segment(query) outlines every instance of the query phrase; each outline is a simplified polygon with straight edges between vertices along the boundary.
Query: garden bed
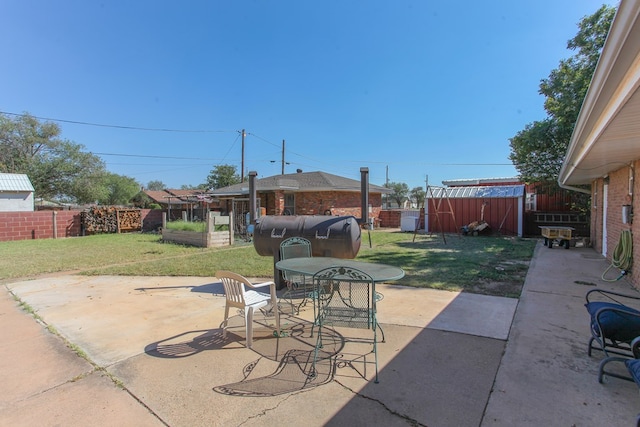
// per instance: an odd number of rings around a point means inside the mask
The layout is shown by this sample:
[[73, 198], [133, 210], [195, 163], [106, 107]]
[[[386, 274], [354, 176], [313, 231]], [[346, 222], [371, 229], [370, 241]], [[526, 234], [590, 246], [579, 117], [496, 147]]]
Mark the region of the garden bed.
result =
[[[163, 217], [162, 237], [163, 241], [168, 242], [199, 247], [212, 247], [229, 246], [233, 244], [233, 229], [231, 225], [231, 216], [218, 216], [210, 215], [203, 232], [175, 229], [167, 226], [166, 219]], [[226, 231], [214, 231], [221, 226], [225, 226]]]

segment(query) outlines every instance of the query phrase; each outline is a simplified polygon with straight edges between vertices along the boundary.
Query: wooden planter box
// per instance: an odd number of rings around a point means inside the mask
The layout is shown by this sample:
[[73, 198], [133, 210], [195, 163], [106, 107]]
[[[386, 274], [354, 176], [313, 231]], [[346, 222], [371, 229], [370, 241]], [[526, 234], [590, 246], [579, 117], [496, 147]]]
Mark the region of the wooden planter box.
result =
[[[162, 237], [163, 241], [200, 247], [215, 247], [228, 246], [233, 244], [233, 233], [232, 220], [230, 216], [217, 216], [209, 215], [207, 223], [207, 230], [203, 232], [186, 231], [169, 229], [166, 228], [166, 214], [163, 214], [163, 218]], [[208, 231], [215, 230], [215, 225], [228, 225], [228, 231]]]

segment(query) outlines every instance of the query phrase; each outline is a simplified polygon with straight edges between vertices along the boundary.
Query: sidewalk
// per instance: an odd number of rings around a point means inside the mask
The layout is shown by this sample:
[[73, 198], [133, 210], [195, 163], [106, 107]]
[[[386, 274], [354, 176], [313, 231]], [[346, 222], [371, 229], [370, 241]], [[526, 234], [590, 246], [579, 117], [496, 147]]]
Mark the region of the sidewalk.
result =
[[[594, 286], [631, 292], [626, 282], [608, 283], [599, 279], [608, 262], [589, 248], [549, 249], [538, 243], [520, 300], [393, 286], [380, 286], [384, 298], [377, 308], [387, 341], [379, 345], [380, 384], [372, 383], [373, 365], [362, 361], [365, 351], [356, 346], [343, 348], [335, 366], [323, 370], [316, 381], [309, 381], [306, 372], [315, 340], [309, 337], [311, 309], [296, 317], [283, 315], [281, 320], [288, 336], [276, 340], [268, 327], [274, 318], [256, 316], [254, 349], [245, 349], [240, 317], [233, 318], [237, 328], [223, 341], [219, 329], [224, 310], [222, 288], [215, 278], [163, 277], [58, 276], [8, 284], [0, 297], [0, 318], [3, 323], [0, 348], [0, 378], [5, 387], [0, 400], [0, 425], [130, 426], [291, 425], [342, 425], [515, 426], [563, 425], [574, 426], [632, 425], [640, 407], [636, 384], [611, 378], [605, 385], [597, 382], [598, 355], [591, 359], [585, 354], [589, 330], [583, 295]], [[19, 308], [9, 292], [27, 304], [62, 337], [51, 334], [29, 314]], [[85, 354], [91, 364], [64, 345], [63, 338]]]
[[484, 426], [552, 426], [635, 426], [635, 417], [640, 411], [640, 399], [637, 386], [633, 383], [613, 378], [607, 378], [604, 385], [597, 382], [597, 371], [602, 355], [595, 351], [592, 358], [587, 357], [587, 343], [590, 336], [588, 315], [584, 306], [586, 292], [595, 287], [629, 293], [637, 292], [624, 280], [612, 283], [603, 281], [600, 277], [610, 263], [590, 248], [550, 249], [539, 243], [530, 267], [511, 330], [508, 342], [482, 424]]

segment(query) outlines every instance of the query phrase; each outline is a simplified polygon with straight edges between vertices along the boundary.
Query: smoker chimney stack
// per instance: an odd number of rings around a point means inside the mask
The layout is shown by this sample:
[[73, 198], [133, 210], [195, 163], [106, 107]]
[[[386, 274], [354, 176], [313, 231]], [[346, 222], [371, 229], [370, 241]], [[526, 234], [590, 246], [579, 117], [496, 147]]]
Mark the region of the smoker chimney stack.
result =
[[368, 178], [369, 170], [367, 167], [360, 167], [361, 177], [361, 215], [360, 224], [367, 224], [369, 221], [368, 213], [369, 199], [369, 182]]

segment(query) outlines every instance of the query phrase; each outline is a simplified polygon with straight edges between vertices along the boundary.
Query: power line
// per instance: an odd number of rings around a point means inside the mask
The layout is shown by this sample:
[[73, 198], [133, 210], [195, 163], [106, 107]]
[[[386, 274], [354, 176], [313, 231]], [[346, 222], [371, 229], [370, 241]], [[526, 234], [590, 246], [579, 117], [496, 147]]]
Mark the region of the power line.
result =
[[[40, 120], [83, 125], [101, 127], [121, 129], [145, 131], [167, 132], [186, 133], [216, 133], [239, 132], [235, 130], [185, 130], [161, 128], [152, 128], [129, 126], [116, 125], [104, 124], [70, 120], [50, 118], [28, 115]], [[15, 116], [24, 116], [28, 114], [22, 114], [0, 111], [0, 114]]]
[[219, 161], [220, 159], [197, 157], [199, 158], [187, 157], [168, 156], [146, 155], [123, 154], [119, 153], [104, 153], [94, 152], [93, 154], [97, 155], [108, 156], [133, 157], [140, 158], [156, 158], [160, 159], [189, 160], [206, 160]]

